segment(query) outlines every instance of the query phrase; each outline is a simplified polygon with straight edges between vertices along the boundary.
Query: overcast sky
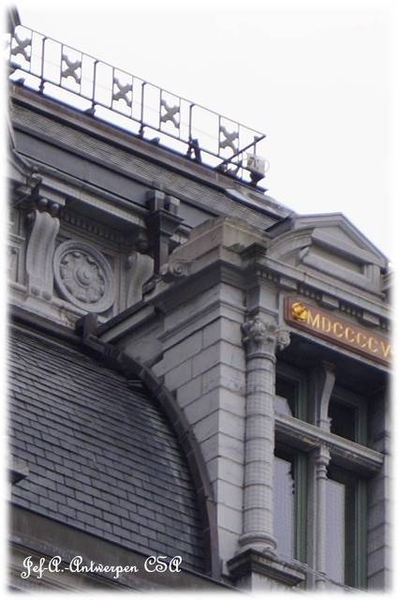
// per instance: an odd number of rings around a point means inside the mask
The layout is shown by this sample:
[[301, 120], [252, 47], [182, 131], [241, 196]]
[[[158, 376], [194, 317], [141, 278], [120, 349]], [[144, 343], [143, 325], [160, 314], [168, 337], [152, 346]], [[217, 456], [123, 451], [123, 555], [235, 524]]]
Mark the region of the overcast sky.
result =
[[268, 136], [261, 153], [270, 161], [270, 169], [263, 183], [272, 197], [299, 213], [342, 212], [383, 252], [391, 256], [393, 204], [391, 140], [393, 92], [393, 2], [360, 0], [276, 1], [228, 0], [177, 2], [170, 0], [101, 3], [84, 1], [41, 2], [37, 0], [15, 0], [23, 24], [264, 133]]

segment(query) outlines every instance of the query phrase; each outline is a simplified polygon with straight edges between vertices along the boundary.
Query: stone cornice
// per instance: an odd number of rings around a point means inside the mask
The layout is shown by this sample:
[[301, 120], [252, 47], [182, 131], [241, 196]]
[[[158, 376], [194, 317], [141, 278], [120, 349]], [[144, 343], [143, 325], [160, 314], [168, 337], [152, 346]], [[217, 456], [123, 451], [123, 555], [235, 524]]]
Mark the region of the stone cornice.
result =
[[366, 296], [364, 292], [359, 293], [358, 289], [352, 290], [344, 284], [334, 285], [322, 278], [276, 260], [262, 257], [258, 262], [247, 264], [245, 269], [247, 286], [261, 285], [263, 281], [272, 282], [281, 290], [311, 298], [321, 305], [353, 316], [361, 322], [379, 326], [383, 330], [387, 330], [390, 318], [390, 306], [380, 300]]
[[214, 286], [224, 283], [243, 289], [245, 286], [243, 278], [242, 269], [223, 260], [217, 260], [200, 270], [192, 273], [186, 277], [184, 275], [176, 280], [175, 284], [171, 286], [165, 286], [163, 290], [149, 299], [161, 312], [167, 312], [176, 308], [180, 305], [196, 297], [201, 293]]
[[[230, 204], [231, 200], [226, 200], [226, 190], [247, 190], [250, 194], [258, 193], [254, 188], [244, 182], [237, 182], [213, 168], [182, 158], [181, 154], [176, 154], [170, 149], [166, 150], [118, 128], [87, 115], [68, 106], [63, 105], [51, 99], [12, 84], [9, 94], [16, 106], [35, 111], [45, 118], [50, 119], [66, 127], [79, 131], [92, 139], [98, 140], [98, 147], [113, 145], [118, 155], [122, 153], [126, 154], [126, 160], [112, 160], [112, 168], [116, 168], [119, 173], [125, 174], [133, 180], [151, 188], [157, 189], [155, 178], [147, 176], [148, 169], [144, 170], [138, 165], [144, 160], [148, 163], [166, 170], [175, 172], [178, 179], [189, 180], [197, 187], [201, 186], [204, 194], [206, 189], [212, 190], [212, 196], [216, 193], [220, 200], [220, 205], [212, 199], [208, 201], [205, 193], [202, 201], [197, 193], [195, 197], [186, 191], [187, 185], [181, 186], [171, 182], [169, 188], [164, 187], [163, 192], [177, 196], [180, 200], [209, 211], [210, 216], [227, 214], [226, 203]], [[258, 192], [259, 200], [266, 206], [258, 216], [261, 220], [262, 227], [265, 228], [279, 219], [277, 212], [281, 210], [283, 218], [287, 213], [287, 209], [281, 207], [278, 203]], [[21, 119], [15, 118], [19, 128], [37, 136], [38, 131], [27, 126]], [[237, 203], [236, 209], [244, 218], [248, 211], [247, 207]], [[57, 140], [58, 144], [68, 150], [69, 146], [62, 140]], [[104, 166], [110, 166], [110, 156], [106, 161], [102, 160]], [[268, 212], [266, 202], [270, 202], [273, 208]], [[74, 148], [74, 152], [85, 153], [80, 148]], [[49, 134], [48, 140], [54, 143], [54, 138]], [[139, 166], [132, 171], [132, 162]], [[125, 168], [122, 163], [131, 164]], [[252, 216], [256, 221], [255, 211]], [[94, 152], [90, 158], [94, 160]], [[99, 157], [104, 152], [100, 150]]]

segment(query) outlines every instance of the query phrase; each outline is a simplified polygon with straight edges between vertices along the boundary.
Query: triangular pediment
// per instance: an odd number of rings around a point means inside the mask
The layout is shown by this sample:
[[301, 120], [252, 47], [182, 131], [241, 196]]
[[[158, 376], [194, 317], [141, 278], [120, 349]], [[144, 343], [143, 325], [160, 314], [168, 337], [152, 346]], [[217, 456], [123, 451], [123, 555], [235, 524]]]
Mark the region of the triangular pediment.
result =
[[353, 286], [364, 288], [373, 293], [381, 293], [381, 275], [388, 269], [388, 260], [341, 212], [331, 214], [294, 216], [289, 223], [285, 223], [280, 232], [278, 227], [274, 228], [273, 235], [274, 240], [268, 250], [268, 255], [302, 270], [317, 271], [328, 277], [337, 278], [348, 283]]

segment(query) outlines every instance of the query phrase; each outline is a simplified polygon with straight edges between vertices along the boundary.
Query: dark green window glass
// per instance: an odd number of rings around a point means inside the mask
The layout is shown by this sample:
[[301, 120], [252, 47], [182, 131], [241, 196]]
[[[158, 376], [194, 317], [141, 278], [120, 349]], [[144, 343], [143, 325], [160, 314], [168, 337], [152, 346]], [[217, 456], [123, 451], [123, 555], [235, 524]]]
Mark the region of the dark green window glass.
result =
[[356, 408], [334, 401], [330, 402], [328, 417], [331, 419], [331, 432], [347, 439], [354, 441], [356, 441]]
[[276, 396], [275, 405], [276, 413], [286, 416], [292, 416], [303, 420], [307, 420], [307, 407], [306, 380], [301, 376], [292, 368], [288, 369], [281, 367], [277, 371], [275, 388]]
[[367, 404], [364, 398], [355, 397], [357, 398], [351, 402], [347, 401], [339, 397], [333, 395], [330, 401], [328, 415], [331, 421], [331, 432], [342, 437], [361, 444], [367, 444]]

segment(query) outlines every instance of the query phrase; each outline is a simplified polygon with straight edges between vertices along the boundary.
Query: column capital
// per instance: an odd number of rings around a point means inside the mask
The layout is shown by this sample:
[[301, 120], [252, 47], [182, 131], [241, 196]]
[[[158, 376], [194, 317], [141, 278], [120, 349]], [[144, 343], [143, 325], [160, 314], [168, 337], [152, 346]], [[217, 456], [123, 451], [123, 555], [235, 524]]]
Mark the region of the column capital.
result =
[[255, 354], [260, 355], [274, 357], [276, 350], [282, 350], [290, 344], [290, 334], [288, 330], [278, 327], [275, 323], [262, 320], [258, 315], [249, 319], [242, 324], [242, 340], [247, 352], [248, 357]]

